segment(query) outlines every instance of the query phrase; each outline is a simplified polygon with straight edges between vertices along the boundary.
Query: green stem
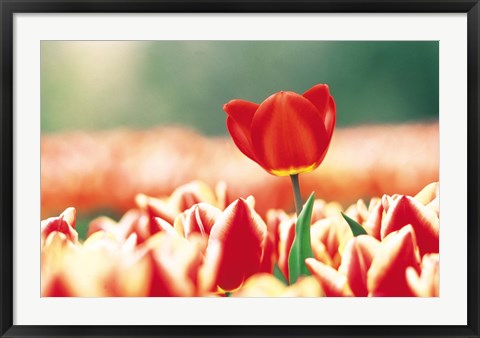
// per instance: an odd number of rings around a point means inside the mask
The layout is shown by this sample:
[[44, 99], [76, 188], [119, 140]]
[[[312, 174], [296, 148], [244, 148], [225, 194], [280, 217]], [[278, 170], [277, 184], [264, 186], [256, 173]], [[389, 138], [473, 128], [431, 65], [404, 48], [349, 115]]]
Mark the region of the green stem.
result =
[[292, 183], [294, 195], [297, 217], [299, 216], [302, 210], [303, 206], [300, 189], [298, 174], [292, 174], [294, 175], [290, 175]]

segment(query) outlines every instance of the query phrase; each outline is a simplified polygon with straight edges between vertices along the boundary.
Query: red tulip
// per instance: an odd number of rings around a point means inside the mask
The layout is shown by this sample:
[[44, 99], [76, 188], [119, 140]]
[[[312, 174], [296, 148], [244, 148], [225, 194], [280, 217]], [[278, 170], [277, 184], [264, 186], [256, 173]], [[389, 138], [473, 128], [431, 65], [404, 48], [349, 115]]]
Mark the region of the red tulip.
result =
[[368, 296], [367, 279], [367, 274], [372, 262], [374, 256], [380, 245], [380, 242], [372, 236], [364, 235], [361, 235], [353, 238], [346, 244], [343, 254], [341, 264], [338, 271], [346, 275], [351, 289], [355, 296], [359, 296], [364, 297]]
[[91, 297], [124, 296], [140, 297], [147, 296], [149, 286], [146, 282], [150, 279], [150, 270], [148, 262], [145, 256], [137, 255], [135, 249], [136, 235], [132, 234], [125, 242], [120, 242], [113, 236], [103, 231], [98, 231], [93, 234], [83, 243], [73, 243], [61, 232], [56, 232], [49, 235], [42, 250], [42, 297]]
[[142, 210], [146, 211], [152, 217], [159, 217], [172, 224], [177, 216], [184, 211], [199, 203], [207, 203], [223, 210], [226, 206], [228, 202], [228, 198], [225, 184], [221, 182], [217, 185], [214, 192], [206, 183], [200, 181], [193, 181], [179, 187], [167, 198], [156, 198], [141, 193], [136, 195], [135, 200], [137, 206]]
[[439, 216], [439, 182], [433, 182], [422, 189], [414, 198], [422, 204], [428, 208], [432, 210]]
[[75, 229], [76, 225], [76, 208], [70, 207], [66, 209], [62, 213], [59, 217], [52, 217], [45, 220], [41, 221], [41, 232], [42, 244], [51, 233], [58, 232], [63, 233], [67, 239], [74, 243], [78, 243], [78, 234]]
[[308, 258], [304, 261], [306, 265], [311, 272], [313, 276], [317, 279], [322, 286], [324, 290], [326, 296], [330, 297], [334, 297], [353, 296], [352, 290], [350, 289], [347, 278], [345, 275], [339, 272], [335, 269], [319, 261], [314, 258]]
[[414, 229], [411, 225], [407, 225], [399, 230], [391, 233], [383, 239], [374, 256], [367, 274], [367, 284], [370, 296], [412, 296], [414, 295], [408, 285], [407, 281], [406, 272], [409, 267], [413, 268], [415, 272], [420, 273], [420, 261], [415, 233]]
[[397, 195], [392, 198], [392, 201], [389, 201], [387, 207], [385, 207], [386, 213], [382, 219], [381, 230], [381, 237], [383, 239], [392, 232], [399, 230], [406, 225], [411, 224], [415, 232], [416, 238], [421, 256], [427, 253], [439, 253], [439, 219], [436, 213], [432, 210], [423, 205], [414, 198], [409, 196]]
[[205, 203], [200, 203], [195, 205], [181, 214], [175, 219], [174, 224], [175, 229], [187, 239], [193, 234], [197, 233], [206, 238], [210, 235], [211, 229], [215, 222], [222, 212], [212, 205]]
[[422, 204], [424, 205], [428, 205], [430, 203], [434, 200], [438, 198], [439, 192], [439, 182], [433, 182], [424, 187], [423, 189], [414, 196], [414, 198]]
[[320, 220], [311, 226], [311, 240], [314, 257], [318, 260], [336, 269], [340, 265], [344, 243], [346, 243], [353, 236], [351, 231], [346, 222], [341, 220], [337, 217], [331, 217]]
[[236, 99], [225, 104], [223, 108], [227, 115], [227, 127], [232, 138], [239, 149], [247, 156], [256, 162], [268, 172], [274, 175], [281, 176], [293, 175], [314, 170], [323, 161], [329, 146], [335, 125], [336, 115], [335, 103], [326, 84], [317, 84], [302, 95], [293, 92], [283, 91], [273, 94], [260, 104]]
[[165, 229], [165, 222], [168, 226], [167, 229], [172, 227], [169, 223], [155, 216], [150, 216], [148, 212], [135, 209], [131, 209], [122, 217], [118, 223], [107, 217], [99, 217], [95, 219], [89, 224], [88, 237], [98, 231], [104, 231], [114, 236], [117, 240], [124, 241], [132, 234], [136, 234], [138, 244], [142, 243], [155, 234]]
[[411, 290], [415, 296], [420, 297], [439, 297], [439, 254], [427, 254], [423, 256], [421, 269], [422, 269], [420, 274], [412, 267], [408, 267], [406, 271], [406, 276], [408, 284]]
[[262, 258], [264, 250], [267, 234], [267, 229], [265, 223], [246, 200], [242, 199], [238, 199], [229, 206], [217, 219], [211, 229], [205, 259], [209, 264], [216, 265], [217, 273], [217, 285], [223, 290], [229, 291], [239, 288], [247, 278], [260, 271]]
[[148, 284], [150, 285], [149, 296], [196, 296], [198, 291], [197, 282], [198, 271], [203, 262], [203, 258], [201, 253], [203, 244], [201, 236], [192, 241], [187, 240], [174, 231], [169, 233], [165, 231], [156, 234], [147, 241], [142, 249], [146, 252], [146, 256], [150, 258], [151, 278]]

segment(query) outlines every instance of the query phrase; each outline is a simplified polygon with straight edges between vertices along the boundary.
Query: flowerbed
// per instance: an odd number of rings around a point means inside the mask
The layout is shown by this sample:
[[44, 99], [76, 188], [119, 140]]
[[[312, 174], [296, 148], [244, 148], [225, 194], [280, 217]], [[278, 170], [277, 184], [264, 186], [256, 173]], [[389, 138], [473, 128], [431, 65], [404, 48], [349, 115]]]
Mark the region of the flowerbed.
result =
[[[294, 281], [290, 281], [289, 256], [295, 236], [297, 216], [285, 210], [272, 209], [261, 215], [255, 209], [255, 197], [231, 198], [225, 184], [219, 183], [214, 190], [199, 180], [177, 188], [169, 197], [159, 198], [138, 194], [135, 200], [136, 207], [126, 212], [118, 222], [106, 217], [95, 218], [90, 224], [87, 238], [80, 242], [76, 229], [76, 210], [68, 207], [60, 216], [46, 219], [41, 223], [42, 296], [97, 297], [120, 296], [134, 297], [157, 296], [191, 297], [196, 296], [219, 297], [242, 297], [409, 296], [431, 297], [439, 295], [439, 220], [438, 183], [429, 184], [415, 196], [393, 195], [372, 198], [367, 205], [362, 199], [344, 210], [338, 203], [317, 199], [313, 202], [309, 233], [313, 256], [303, 260], [307, 271]], [[355, 234], [353, 224], [360, 226], [366, 234]], [[353, 223], [347, 222], [342, 215], [342, 210]]]

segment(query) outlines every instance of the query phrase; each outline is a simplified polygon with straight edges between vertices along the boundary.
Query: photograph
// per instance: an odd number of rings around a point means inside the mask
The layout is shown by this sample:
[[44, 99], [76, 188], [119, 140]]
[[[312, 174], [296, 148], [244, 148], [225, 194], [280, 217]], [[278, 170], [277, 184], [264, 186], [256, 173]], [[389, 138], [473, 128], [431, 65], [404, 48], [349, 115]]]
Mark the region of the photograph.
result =
[[257, 40], [41, 40], [40, 45], [40, 154], [41, 200], [40, 243], [41, 297], [440, 297], [439, 118], [439, 41]]

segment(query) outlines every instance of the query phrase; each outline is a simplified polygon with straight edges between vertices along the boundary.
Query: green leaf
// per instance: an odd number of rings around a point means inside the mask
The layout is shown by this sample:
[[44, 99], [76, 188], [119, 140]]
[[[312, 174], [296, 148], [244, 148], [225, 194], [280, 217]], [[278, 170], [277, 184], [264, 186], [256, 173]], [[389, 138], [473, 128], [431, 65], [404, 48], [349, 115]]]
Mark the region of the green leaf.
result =
[[367, 233], [363, 227], [357, 222], [342, 212], [341, 213], [343, 217], [349, 225], [352, 232], [355, 237], [360, 235], [367, 234]]
[[288, 264], [289, 268], [289, 278], [290, 284], [295, 283], [298, 278], [303, 275], [310, 275], [310, 272], [305, 264], [305, 259], [308, 258], [313, 257], [313, 252], [311, 247], [310, 232], [310, 226], [313, 207], [314, 199], [314, 194], [312, 192], [297, 220], [295, 230], [296, 234], [289, 254]]
[[277, 263], [275, 263], [274, 266], [273, 275], [279, 280], [286, 285], [288, 285], [288, 282], [284, 275], [280, 269]]

